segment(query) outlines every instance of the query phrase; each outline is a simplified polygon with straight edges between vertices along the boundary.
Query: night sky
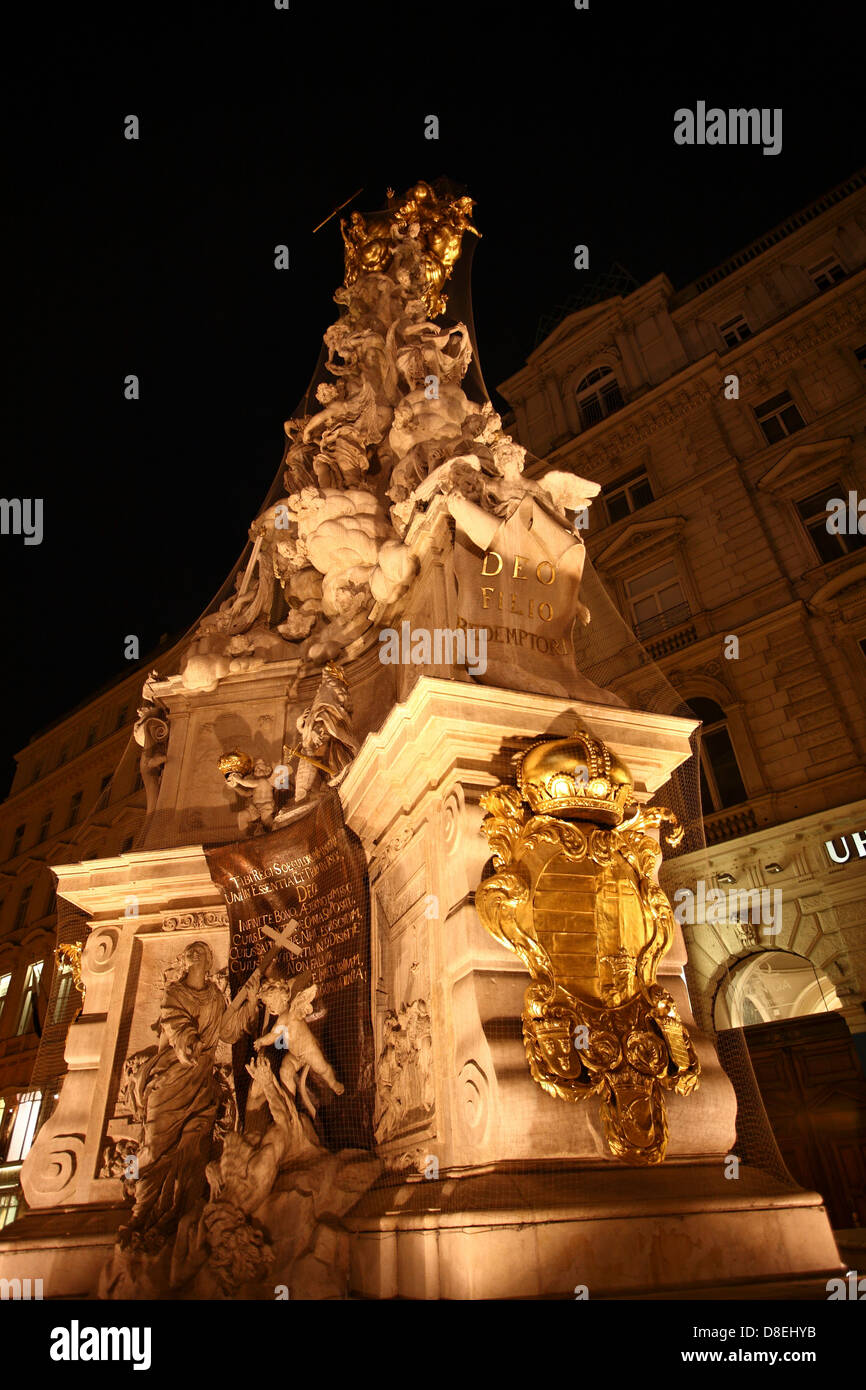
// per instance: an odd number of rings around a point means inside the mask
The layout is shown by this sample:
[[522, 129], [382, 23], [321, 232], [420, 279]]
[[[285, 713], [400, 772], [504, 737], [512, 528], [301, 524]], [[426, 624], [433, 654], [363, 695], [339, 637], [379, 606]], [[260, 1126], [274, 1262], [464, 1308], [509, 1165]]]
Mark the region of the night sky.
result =
[[[664, 271], [679, 288], [866, 163], [857, 10], [839, 3], [620, 4], [597, 0], [583, 13], [569, 0], [514, 4], [342, 4], [295, 0], [285, 12], [268, 0], [250, 0], [224, 11], [210, 5], [115, 6], [101, 19], [70, 6], [32, 6], [27, 28], [5, 37], [2, 73], [4, 168], [5, 429], [2, 496], [44, 498], [45, 536], [39, 547], [0, 535], [5, 666], [0, 792], [12, 770], [11, 752], [110, 678], [124, 674], [123, 638], [136, 632], [142, 652], [197, 620], [232, 567], [281, 460], [284, 429], [315, 369], [322, 332], [338, 313], [330, 298], [343, 275], [338, 218], [313, 236], [311, 229], [360, 186], [365, 190], [346, 211], [382, 207], [385, 189], [447, 174], [477, 199], [473, 296], [482, 367], [489, 389], [519, 368], [534, 345], [538, 320], [586, 284], [572, 264], [575, 243], [590, 247], [590, 277], [619, 261], [641, 282]], [[723, 107], [783, 107], [783, 152], [767, 158], [759, 148], [679, 147], [673, 142], [674, 110], [701, 101]], [[123, 400], [126, 374], [141, 378], [141, 400]], [[424, 139], [424, 119], [431, 112], [441, 120], [439, 141]], [[124, 140], [124, 116], [140, 117], [141, 139]], [[289, 245], [291, 269], [274, 269], [274, 246]]]

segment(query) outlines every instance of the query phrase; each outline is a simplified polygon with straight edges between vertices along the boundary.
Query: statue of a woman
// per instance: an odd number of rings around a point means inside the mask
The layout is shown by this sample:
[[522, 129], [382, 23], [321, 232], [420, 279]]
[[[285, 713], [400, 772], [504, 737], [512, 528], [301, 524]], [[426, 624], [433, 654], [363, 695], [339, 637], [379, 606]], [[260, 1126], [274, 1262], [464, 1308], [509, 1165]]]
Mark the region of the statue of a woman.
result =
[[179, 1217], [205, 1192], [205, 1168], [211, 1156], [211, 1141], [220, 1095], [214, 1064], [225, 1000], [221, 990], [208, 977], [213, 968], [213, 955], [207, 943], [194, 940], [183, 953], [184, 974], [165, 989], [158, 1022], [159, 1043], [156, 1052], [139, 1070], [131, 1097], [137, 1117], [143, 1122], [135, 1205], [130, 1223], [118, 1233], [122, 1245], [142, 1243], [155, 1249], [175, 1230]]
[[319, 687], [312, 704], [297, 718], [296, 725], [301, 736], [300, 747], [289, 752], [289, 757], [299, 756], [300, 760], [296, 775], [294, 799], [297, 804], [304, 801], [317, 782], [321, 783], [323, 772], [328, 786], [337, 786], [358, 751], [358, 742], [352, 728], [351, 717], [352, 710], [350, 693], [343, 671], [331, 661], [324, 666]]

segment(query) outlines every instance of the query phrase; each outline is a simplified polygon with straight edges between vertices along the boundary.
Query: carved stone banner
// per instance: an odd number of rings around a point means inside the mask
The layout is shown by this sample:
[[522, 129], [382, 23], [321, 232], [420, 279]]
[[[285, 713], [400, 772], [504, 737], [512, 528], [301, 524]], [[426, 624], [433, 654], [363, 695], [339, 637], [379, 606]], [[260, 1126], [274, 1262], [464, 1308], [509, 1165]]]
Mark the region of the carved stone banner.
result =
[[572, 632], [576, 617], [587, 616], [578, 598], [586, 550], [581, 542], [564, 524], [558, 524], [529, 496], [497, 527], [493, 518], [486, 518], [489, 535], [481, 530], [467, 534], [464, 528], [480, 522], [466, 502], [459, 513], [454, 551], [458, 598], [458, 626], [487, 631], [487, 670], [477, 678], [484, 684], [554, 695], [599, 694], [596, 688], [577, 675]]
[[[273, 833], [206, 851], [210, 874], [225, 896], [230, 925], [229, 984], [234, 997], [265, 957], [275, 958], [275, 968], [298, 988], [317, 985], [315, 1036], [345, 1090], [338, 1107], [330, 1104], [333, 1095], [325, 1088], [320, 1097], [319, 1118], [324, 1139], [332, 1147], [372, 1147], [373, 1045], [369, 992], [370, 963], [369, 899], [365, 853], [344, 823], [338, 796], [330, 792], [299, 809], [292, 823]], [[252, 1056], [250, 1041], [244, 1037], [236, 1046], [235, 1077], [242, 1077]]]

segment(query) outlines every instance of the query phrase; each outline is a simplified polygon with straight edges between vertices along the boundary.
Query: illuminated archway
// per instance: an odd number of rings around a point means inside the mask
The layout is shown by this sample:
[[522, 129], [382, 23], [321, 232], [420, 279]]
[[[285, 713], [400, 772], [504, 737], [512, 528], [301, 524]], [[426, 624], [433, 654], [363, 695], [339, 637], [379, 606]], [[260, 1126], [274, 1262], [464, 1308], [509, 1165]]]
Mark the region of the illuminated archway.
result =
[[717, 992], [714, 1008], [714, 1022], [717, 1030], [735, 1027], [743, 1027], [842, 1009], [842, 1004], [831, 981], [805, 957], [787, 951], [767, 950], [758, 953], [738, 963]]

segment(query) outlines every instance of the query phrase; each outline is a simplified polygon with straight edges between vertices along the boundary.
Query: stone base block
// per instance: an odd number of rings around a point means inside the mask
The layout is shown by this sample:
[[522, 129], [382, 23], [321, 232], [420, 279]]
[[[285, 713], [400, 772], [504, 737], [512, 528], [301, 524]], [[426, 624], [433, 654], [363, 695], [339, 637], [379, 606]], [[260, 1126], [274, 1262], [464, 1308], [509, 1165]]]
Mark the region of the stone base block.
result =
[[344, 1221], [353, 1233], [350, 1258], [350, 1287], [353, 1297], [463, 1300], [575, 1298], [577, 1286], [586, 1286], [589, 1299], [646, 1298], [826, 1298], [826, 1280], [839, 1275], [842, 1268], [820, 1195], [782, 1187], [767, 1176], [741, 1170], [739, 1180], [725, 1180], [718, 1165], [668, 1163], [655, 1169], [571, 1166], [528, 1173], [501, 1170], [371, 1190]]
[[27, 1213], [0, 1231], [0, 1276], [9, 1279], [43, 1279], [43, 1299], [94, 1299], [100, 1271], [111, 1253], [119, 1226], [129, 1219], [130, 1207], [79, 1207], [67, 1210]]

